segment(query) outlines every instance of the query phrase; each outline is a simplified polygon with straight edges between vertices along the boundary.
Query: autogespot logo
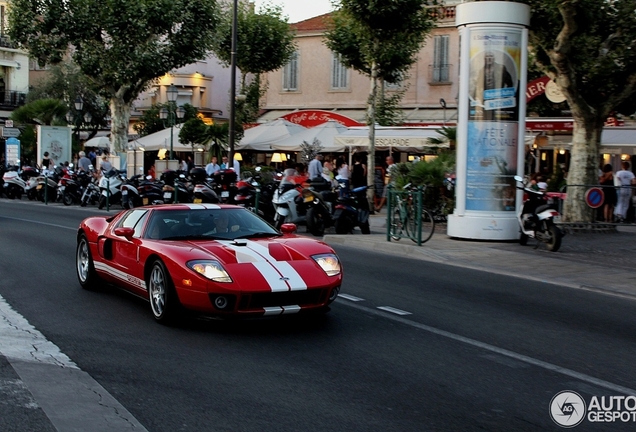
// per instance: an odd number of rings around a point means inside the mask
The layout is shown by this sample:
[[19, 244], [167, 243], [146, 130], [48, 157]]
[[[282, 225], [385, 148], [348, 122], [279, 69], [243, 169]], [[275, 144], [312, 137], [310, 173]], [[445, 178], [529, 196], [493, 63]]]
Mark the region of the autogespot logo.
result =
[[586, 412], [586, 404], [582, 397], [575, 392], [569, 391], [563, 391], [556, 394], [552, 399], [550, 403], [550, 415], [553, 421], [558, 425], [565, 428], [570, 428], [578, 425], [584, 420]]

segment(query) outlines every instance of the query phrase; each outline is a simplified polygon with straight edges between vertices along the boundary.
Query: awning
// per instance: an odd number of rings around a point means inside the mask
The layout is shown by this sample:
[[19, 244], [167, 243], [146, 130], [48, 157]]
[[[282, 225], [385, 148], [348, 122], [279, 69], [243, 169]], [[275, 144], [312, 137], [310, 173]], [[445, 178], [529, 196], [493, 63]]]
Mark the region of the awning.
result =
[[[402, 108], [402, 117], [405, 123], [442, 123], [445, 121], [456, 122], [456, 108], [449, 108], [445, 110], [437, 108]], [[341, 109], [326, 109], [326, 111], [331, 111], [348, 117], [362, 124], [366, 123], [366, 109], [349, 109], [343, 108]], [[299, 110], [298, 109], [280, 110], [274, 109], [266, 113], [259, 117], [258, 122], [263, 123], [274, 120]]]
[[614, 146], [618, 145], [620, 146], [625, 145], [632, 146], [636, 145], [636, 129], [632, 128], [604, 128], [602, 132], [601, 139], [601, 146]]
[[[396, 149], [400, 151], [408, 151], [412, 149], [419, 149], [441, 147], [449, 147], [448, 143], [437, 145], [429, 143], [429, 138], [434, 138], [441, 139], [444, 137], [439, 133], [440, 127], [406, 127], [394, 128], [377, 126], [375, 133], [375, 146], [377, 150]], [[350, 147], [369, 147], [368, 131], [368, 127], [362, 127], [360, 128], [352, 128], [334, 138], [334, 143], [344, 145]]]

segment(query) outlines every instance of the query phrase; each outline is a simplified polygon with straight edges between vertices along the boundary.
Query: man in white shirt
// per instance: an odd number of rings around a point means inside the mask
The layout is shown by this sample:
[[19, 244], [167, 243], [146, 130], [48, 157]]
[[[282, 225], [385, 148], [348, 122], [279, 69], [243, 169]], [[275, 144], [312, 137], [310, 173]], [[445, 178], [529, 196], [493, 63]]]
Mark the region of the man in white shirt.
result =
[[212, 177], [215, 173], [221, 169], [217, 162], [217, 160], [218, 160], [216, 156], [213, 156], [210, 163], [206, 165], [206, 172], [209, 177]]
[[632, 195], [632, 190], [631, 186], [636, 185], [636, 177], [633, 172], [629, 170], [631, 164], [627, 161], [622, 161], [622, 170], [620, 170], [614, 174], [615, 178], [615, 184], [617, 187], [617, 201], [614, 212], [617, 222], [624, 222], [626, 218], [629, 207], [630, 199]]
[[236, 173], [237, 177], [237, 179], [240, 179], [240, 164], [235, 155], [233, 155], [233, 169]]
[[309, 180], [316, 178], [320, 178], [322, 175], [322, 165], [321, 161], [322, 159], [322, 155], [318, 154], [316, 154], [315, 158], [309, 163], [308, 170]]

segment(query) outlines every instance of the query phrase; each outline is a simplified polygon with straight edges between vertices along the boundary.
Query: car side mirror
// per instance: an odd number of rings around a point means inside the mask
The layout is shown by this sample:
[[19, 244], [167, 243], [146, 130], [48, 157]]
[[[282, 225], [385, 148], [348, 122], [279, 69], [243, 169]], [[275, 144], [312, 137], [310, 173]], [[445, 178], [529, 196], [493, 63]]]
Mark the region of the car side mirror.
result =
[[290, 223], [286, 223], [281, 225], [281, 232], [284, 234], [292, 234], [297, 231], [297, 227], [296, 224]]
[[134, 229], [130, 227], [119, 227], [114, 229], [114, 234], [118, 236], [124, 237], [128, 240], [132, 240], [134, 233]]

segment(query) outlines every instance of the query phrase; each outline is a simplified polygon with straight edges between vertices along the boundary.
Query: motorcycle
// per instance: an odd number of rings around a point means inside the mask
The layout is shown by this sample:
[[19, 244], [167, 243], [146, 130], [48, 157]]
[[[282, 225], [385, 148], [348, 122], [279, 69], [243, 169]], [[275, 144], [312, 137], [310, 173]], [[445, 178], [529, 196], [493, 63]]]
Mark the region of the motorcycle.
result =
[[554, 222], [560, 220], [560, 215], [547, 195], [543, 192], [532, 189], [527, 187], [520, 176], [515, 176], [514, 179], [522, 185], [517, 185], [517, 189], [524, 190], [524, 200], [523, 205], [517, 216], [520, 227], [520, 237], [519, 241], [521, 245], [527, 245], [528, 239], [533, 238], [546, 244], [548, 250], [554, 252], [559, 251], [564, 233]]
[[22, 173], [22, 177], [26, 182], [26, 187], [25, 189], [28, 200], [33, 200], [37, 199], [37, 193], [38, 177], [40, 176], [40, 172], [37, 168], [31, 167], [25, 167]]
[[366, 194], [367, 186], [361, 186], [351, 190], [340, 198], [336, 204], [336, 209], [333, 216], [335, 229], [337, 234], [343, 234], [352, 233], [356, 226], [360, 228], [362, 234], [370, 234], [369, 216], [370, 212], [368, 200]]
[[[273, 183], [269, 183], [261, 186], [260, 182], [262, 179], [260, 175], [260, 167], [256, 167], [256, 174], [251, 178], [247, 172], [248, 178], [240, 181], [236, 183], [237, 190], [233, 200], [237, 205], [242, 206], [257, 214], [269, 223], [273, 225], [274, 219], [274, 208], [272, 204], [273, 190]], [[256, 201], [258, 195], [258, 204]]]
[[301, 195], [302, 186], [295, 183], [293, 178], [296, 174], [295, 169], [287, 169], [284, 176], [274, 194], [272, 201], [275, 209], [274, 220], [274, 227], [280, 231], [283, 224], [287, 223], [302, 224], [306, 223], [306, 209], [303, 203], [303, 199]]
[[103, 209], [106, 205], [108, 199], [109, 206], [115, 204], [121, 201], [121, 186], [126, 180], [125, 171], [120, 171], [112, 167], [108, 172], [103, 172], [99, 182], [99, 186], [101, 193], [98, 205], [98, 209]]
[[62, 166], [54, 166], [52, 170], [47, 169], [43, 169], [37, 179], [38, 183], [36, 187], [37, 193], [37, 199], [42, 202], [53, 202], [57, 200], [58, 194], [58, 183], [60, 179], [64, 174], [64, 170]]
[[80, 206], [85, 207], [89, 203], [92, 205], [98, 203], [101, 196], [101, 192], [98, 185], [99, 179], [94, 171], [93, 165], [89, 166], [88, 178], [89, 180], [85, 187], [80, 200]]
[[328, 180], [321, 178], [311, 180], [309, 188], [303, 189], [301, 193], [306, 209], [306, 221], [308, 231], [315, 236], [320, 236], [324, 235], [325, 228], [333, 226], [335, 221], [333, 215], [338, 197], [338, 194], [332, 190], [331, 184]]
[[168, 170], [161, 175], [161, 179], [163, 183], [162, 191], [163, 203], [170, 204], [175, 202], [175, 188], [176, 186], [177, 202], [182, 203], [190, 203], [193, 199], [193, 191], [194, 187], [189, 183], [187, 177], [182, 173], [180, 174], [172, 170]]
[[87, 186], [91, 180], [91, 176], [85, 171], [74, 172], [70, 170], [67, 170], [58, 183], [58, 191], [60, 191], [62, 195], [62, 201], [64, 205], [69, 206], [74, 203], [81, 202], [81, 199]]
[[226, 169], [221, 169], [213, 174], [213, 178], [214, 190], [219, 198], [221, 203], [234, 203], [234, 197], [237, 190], [236, 186], [237, 176], [236, 172], [233, 169], [230, 168]]
[[220, 201], [218, 196], [213, 187], [208, 181], [207, 174], [203, 168], [194, 168], [189, 172], [193, 183], [194, 183], [192, 203], [219, 203]]

